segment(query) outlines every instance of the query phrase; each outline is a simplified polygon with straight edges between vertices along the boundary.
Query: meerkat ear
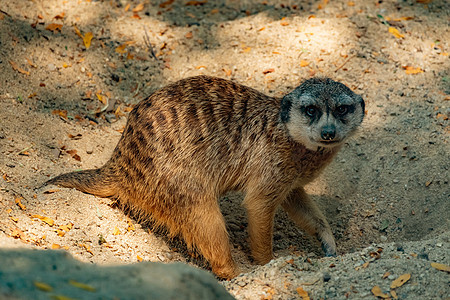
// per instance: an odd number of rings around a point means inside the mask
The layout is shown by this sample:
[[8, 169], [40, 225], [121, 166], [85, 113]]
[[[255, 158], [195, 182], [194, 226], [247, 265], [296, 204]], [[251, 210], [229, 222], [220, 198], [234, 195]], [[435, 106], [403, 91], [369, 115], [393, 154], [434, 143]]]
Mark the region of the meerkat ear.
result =
[[292, 101], [290, 95], [288, 94], [283, 97], [281, 103], [280, 115], [281, 119], [282, 122], [285, 123], [289, 122], [290, 116], [290, 112], [292, 105]]
[[365, 112], [365, 103], [362, 97], [363, 96], [357, 95], [359, 94], [354, 94], [354, 98], [360, 103], [362, 110], [362, 118], [364, 118]]

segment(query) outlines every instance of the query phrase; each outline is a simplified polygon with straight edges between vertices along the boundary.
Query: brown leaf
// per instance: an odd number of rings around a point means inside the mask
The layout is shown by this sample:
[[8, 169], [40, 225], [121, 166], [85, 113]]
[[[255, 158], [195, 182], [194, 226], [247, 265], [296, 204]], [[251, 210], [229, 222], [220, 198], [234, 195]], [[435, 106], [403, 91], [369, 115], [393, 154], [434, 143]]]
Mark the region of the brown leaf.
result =
[[391, 297], [390, 296], [389, 294], [386, 294], [382, 292], [380, 287], [378, 286], [374, 286], [371, 291], [375, 296], [386, 299], [387, 298]]
[[265, 70], [264, 69], [263, 74], [266, 74], [271, 73], [275, 71], [274, 68], [270, 68], [270, 69]]
[[191, 32], [187, 32], [189, 33], [186, 33], [185, 37], [188, 39], [194, 38], [193, 37], [193, 33]]
[[393, 289], [394, 289], [401, 286], [405, 283], [411, 278], [411, 274], [407, 273], [401, 275], [396, 279], [392, 282], [390, 288]]
[[55, 16], [54, 19], [61, 20], [64, 18], [65, 14], [65, 12], [63, 12], [60, 14]]
[[431, 266], [434, 268], [441, 271], [450, 272], [450, 266], [443, 264], [433, 262], [432, 261]]
[[68, 134], [68, 136], [69, 138], [74, 140], [78, 140], [82, 138], [82, 134], [72, 135], [73, 134]]
[[202, 5], [207, 3], [207, 0], [202, 0], [204, 1], [189, 1], [184, 5], [189, 6], [197, 6]]
[[19, 72], [20, 73], [27, 75], [30, 75], [30, 72], [23, 69], [19, 67], [18, 66], [15, 62], [11, 61], [9, 61], [9, 62], [14, 70]]
[[63, 26], [64, 25], [60, 24], [53, 23], [48, 25], [44, 28], [47, 30], [54, 32], [58, 31], [61, 32], [61, 30]]
[[160, 4], [159, 5], [160, 8], [165, 8], [173, 3], [175, 0], [170, 0], [166, 1]]
[[59, 115], [61, 117], [65, 119], [67, 119], [67, 112], [66, 110], [62, 110], [56, 109], [57, 110], [53, 110], [52, 113], [54, 115]]

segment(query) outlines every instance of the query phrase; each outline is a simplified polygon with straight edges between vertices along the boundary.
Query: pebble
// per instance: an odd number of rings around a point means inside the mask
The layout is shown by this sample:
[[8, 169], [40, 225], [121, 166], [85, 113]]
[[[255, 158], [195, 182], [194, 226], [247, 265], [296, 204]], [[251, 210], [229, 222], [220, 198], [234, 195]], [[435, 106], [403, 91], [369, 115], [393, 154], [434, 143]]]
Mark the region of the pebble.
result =
[[381, 234], [380, 239], [382, 242], [386, 242], [387, 241], [387, 237], [383, 235], [382, 236]]
[[324, 282], [329, 282], [331, 279], [331, 275], [327, 273], [325, 273], [324, 272], [323, 277]]
[[51, 72], [56, 70], [56, 66], [52, 63], [48, 64], [47, 67], [48, 71], [52, 71]]

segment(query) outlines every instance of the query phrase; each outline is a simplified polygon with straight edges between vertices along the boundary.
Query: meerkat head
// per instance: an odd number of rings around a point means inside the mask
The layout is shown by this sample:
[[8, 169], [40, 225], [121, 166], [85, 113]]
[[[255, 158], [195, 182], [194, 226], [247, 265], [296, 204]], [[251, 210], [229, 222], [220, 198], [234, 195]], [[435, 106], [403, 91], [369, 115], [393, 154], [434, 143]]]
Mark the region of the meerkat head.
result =
[[343, 84], [332, 80], [328, 78], [313, 78], [305, 81], [292, 92], [283, 97], [281, 104], [280, 116], [281, 120], [286, 126], [288, 133], [293, 140], [304, 145], [308, 149], [315, 150], [319, 147], [334, 147], [343, 143], [345, 139], [352, 135], [362, 122], [364, 115], [364, 108], [365, 104], [361, 96], [356, 94]]

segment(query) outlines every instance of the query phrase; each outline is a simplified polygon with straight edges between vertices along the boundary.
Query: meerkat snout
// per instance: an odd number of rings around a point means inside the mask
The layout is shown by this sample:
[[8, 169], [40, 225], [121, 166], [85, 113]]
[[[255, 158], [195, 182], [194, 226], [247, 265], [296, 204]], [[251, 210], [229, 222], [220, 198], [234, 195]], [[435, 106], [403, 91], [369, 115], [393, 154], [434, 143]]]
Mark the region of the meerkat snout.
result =
[[304, 145], [310, 150], [314, 150], [320, 147], [334, 147], [343, 143], [347, 138], [353, 134], [362, 122], [364, 115], [364, 102], [361, 96], [356, 94], [343, 84], [332, 80], [328, 78], [314, 78], [305, 81], [293, 91], [285, 96], [282, 100], [281, 113], [281, 121], [285, 123], [290, 136], [296, 141]]

